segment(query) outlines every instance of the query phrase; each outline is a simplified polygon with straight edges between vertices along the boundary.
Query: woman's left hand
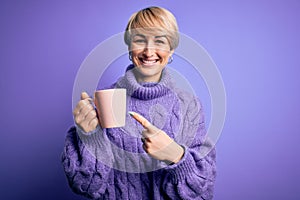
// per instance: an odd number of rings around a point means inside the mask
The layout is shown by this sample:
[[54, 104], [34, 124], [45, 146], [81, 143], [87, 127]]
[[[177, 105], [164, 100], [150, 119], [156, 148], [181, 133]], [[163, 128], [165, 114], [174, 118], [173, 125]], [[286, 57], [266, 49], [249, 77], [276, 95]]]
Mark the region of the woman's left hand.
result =
[[171, 163], [176, 163], [180, 161], [184, 153], [184, 151], [183, 147], [178, 144], [172, 139], [163, 131], [159, 129], [150, 123], [149, 121], [139, 114], [134, 112], [129, 112], [130, 115], [136, 120], [145, 128], [142, 133], [143, 137], [142, 139], [143, 143], [143, 147], [146, 152], [151, 156], [156, 159], [164, 161]]

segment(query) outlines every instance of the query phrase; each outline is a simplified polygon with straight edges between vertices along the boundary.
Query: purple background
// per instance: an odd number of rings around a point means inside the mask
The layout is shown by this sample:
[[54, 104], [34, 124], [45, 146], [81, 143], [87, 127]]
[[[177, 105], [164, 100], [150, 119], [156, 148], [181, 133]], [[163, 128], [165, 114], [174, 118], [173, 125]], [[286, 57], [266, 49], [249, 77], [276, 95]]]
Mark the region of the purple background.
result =
[[60, 155], [63, 147], [66, 130], [72, 123], [72, 89], [75, 76], [82, 61], [95, 46], [113, 34], [123, 31], [129, 17], [134, 12], [149, 5], [158, 5], [168, 8], [176, 15], [181, 31], [195, 39], [206, 48], [219, 68], [225, 84], [228, 102], [225, 127], [217, 144], [218, 156], [218, 175], [215, 190], [215, 199], [286, 199], [293, 200], [300, 199], [300, 176], [299, 145], [300, 137], [299, 124], [300, 106], [299, 79], [300, 67], [299, 53], [300, 49], [300, 4], [298, 0], [280, 1], [273, 0], [217, 1], [206, 0], [150, 1], [140, 0], [136, 1], [124, 0], [106, 2], [94, 1], [6, 1], [0, 3], [1, 46], [0, 73], [1, 100], [0, 109], [1, 113], [0, 166], [0, 199], [83, 199], [71, 192], [67, 184], [60, 162]]

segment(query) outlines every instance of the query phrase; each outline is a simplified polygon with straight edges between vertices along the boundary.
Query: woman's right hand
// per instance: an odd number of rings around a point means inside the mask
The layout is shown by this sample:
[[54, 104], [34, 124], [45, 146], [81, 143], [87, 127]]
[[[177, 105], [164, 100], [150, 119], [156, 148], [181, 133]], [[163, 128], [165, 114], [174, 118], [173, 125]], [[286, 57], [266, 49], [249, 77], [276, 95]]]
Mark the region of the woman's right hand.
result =
[[74, 119], [76, 124], [84, 131], [87, 133], [88, 132], [95, 130], [97, 126], [99, 124], [96, 112], [91, 102], [92, 100], [86, 92], [82, 92], [81, 95], [81, 99], [76, 106], [73, 112]]

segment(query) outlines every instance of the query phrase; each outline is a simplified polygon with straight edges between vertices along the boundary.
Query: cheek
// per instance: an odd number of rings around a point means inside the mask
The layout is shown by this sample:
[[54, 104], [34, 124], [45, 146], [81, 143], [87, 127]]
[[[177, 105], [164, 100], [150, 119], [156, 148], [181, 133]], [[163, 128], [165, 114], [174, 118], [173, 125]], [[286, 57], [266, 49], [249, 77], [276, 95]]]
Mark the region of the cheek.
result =
[[159, 56], [165, 61], [168, 61], [170, 54], [170, 52], [160, 52]]
[[143, 51], [140, 49], [132, 49], [130, 50], [132, 57], [136, 57], [142, 53]]
[[140, 65], [139, 64], [139, 60], [137, 56], [133, 55], [132, 56], [132, 63], [136, 66]]
[[143, 51], [145, 47], [141, 45], [131, 44], [128, 49], [130, 52], [139, 53]]

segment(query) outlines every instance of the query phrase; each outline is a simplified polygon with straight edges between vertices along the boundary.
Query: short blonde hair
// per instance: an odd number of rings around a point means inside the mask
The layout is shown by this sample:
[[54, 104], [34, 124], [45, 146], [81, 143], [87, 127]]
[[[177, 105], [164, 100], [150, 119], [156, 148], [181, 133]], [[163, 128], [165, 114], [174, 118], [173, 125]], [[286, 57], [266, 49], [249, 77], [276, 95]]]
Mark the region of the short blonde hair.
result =
[[173, 14], [169, 11], [163, 8], [159, 7], [150, 7], [143, 9], [133, 14], [130, 18], [125, 31], [124, 38], [125, 43], [129, 46], [130, 46], [132, 34], [133, 34], [134, 30], [142, 29], [143, 30], [149, 30], [153, 28], [156, 30], [163, 31], [165, 34], [169, 42], [171, 50], [177, 48], [179, 41], [179, 37], [178, 26], [175, 18]]

